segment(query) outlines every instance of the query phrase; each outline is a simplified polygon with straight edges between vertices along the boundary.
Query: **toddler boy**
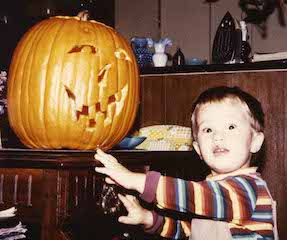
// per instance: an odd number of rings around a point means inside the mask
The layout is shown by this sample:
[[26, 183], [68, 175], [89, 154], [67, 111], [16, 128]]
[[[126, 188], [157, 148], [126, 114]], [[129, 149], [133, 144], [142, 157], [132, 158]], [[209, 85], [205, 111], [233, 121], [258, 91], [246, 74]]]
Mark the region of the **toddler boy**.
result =
[[112, 156], [98, 150], [95, 156], [105, 167], [96, 167], [96, 171], [107, 175], [106, 182], [111, 183], [116, 183], [127, 189], [139, 191], [141, 199], [148, 202], [154, 202], [158, 208], [175, 210], [180, 212], [193, 213], [204, 217], [204, 219], [192, 219], [191, 223], [161, 216], [156, 213], [142, 208], [133, 196], [119, 196], [128, 211], [128, 215], [119, 217], [120, 222], [128, 224], [143, 224], [146, 230], [167, 238], [179, 239], [189, 236], [192, 240], [259, 239], [277, 239], [276, 220], [274, 216], [275, 206], [267, 186], [260, 174], [256, 172], [257, 168], [252, 166], [252, 155], [260, 150], [264, 140], [264, 115], [260, 102], [249, 94], [236, 87], [232, 88], [223, 86], [208, 89], [200, 95], [194, 104], [192, 112], [193, 147], [200, 157], [210, 167], [211, 175], [207, 177], [205, 181], [198, 182], [188, 181], [161, 175], [157, 172], [151, 171], [146, 174], [132, 172], [123, 166]]

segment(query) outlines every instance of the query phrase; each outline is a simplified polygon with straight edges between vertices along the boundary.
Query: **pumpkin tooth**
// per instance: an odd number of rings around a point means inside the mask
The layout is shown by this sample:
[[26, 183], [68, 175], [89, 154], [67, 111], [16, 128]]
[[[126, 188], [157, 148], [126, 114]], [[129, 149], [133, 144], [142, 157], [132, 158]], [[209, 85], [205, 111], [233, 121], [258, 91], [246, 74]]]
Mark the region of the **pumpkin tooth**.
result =
[[120, 90], [119, 92], [118, 92], [114, 95], [116, 100], [116, 101], [120, 101], [122, 96], [122, 94]]
[[93, 106], [89, 106], [88, 113], [89, 118], [90, 120], [95, 118], [96, 114], [96, 105], [91, 105]]
[[103, 112], [107, 111], [108, 103], [108, 98], [103, 98], [101, 101], [100, 106], [100, 110]]
[[87, 116], [80, 114], [79, 113], [79, 118], [78, 122], [80, 126], [84, 129], [87, 127], [87, 123], [88, 121]]
[[107, 118], [113, 119], [116, 111], [116, 103], [114, 102], [108, 105], [107, 114]]
[[82, 112], [83, 110], [83, 104], [79, 102], [75, 101], [75, 110], [79, 112]]

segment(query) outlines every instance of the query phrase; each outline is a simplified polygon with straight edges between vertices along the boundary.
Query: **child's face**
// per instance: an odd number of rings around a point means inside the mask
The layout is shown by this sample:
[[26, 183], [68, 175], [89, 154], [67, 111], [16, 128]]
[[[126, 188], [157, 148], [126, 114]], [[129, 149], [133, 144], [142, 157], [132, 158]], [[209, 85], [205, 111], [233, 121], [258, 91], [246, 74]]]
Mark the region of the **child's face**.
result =
[[245, 106], [237, 100], [226, 100], [221, 102], [203, 104], [198, 110], [196, 120], [198, 127], [197, 138], [193, 144], [196, 151], [207, 164], [210, 167], [213, 174], [232, 172], [241, 168], [247, 167], [250, 165], [251, 153], [258, 152], [264, 140], [264, 136], [262, 132], [256, 132], [251, 125], [251, 118], [246, 110]]

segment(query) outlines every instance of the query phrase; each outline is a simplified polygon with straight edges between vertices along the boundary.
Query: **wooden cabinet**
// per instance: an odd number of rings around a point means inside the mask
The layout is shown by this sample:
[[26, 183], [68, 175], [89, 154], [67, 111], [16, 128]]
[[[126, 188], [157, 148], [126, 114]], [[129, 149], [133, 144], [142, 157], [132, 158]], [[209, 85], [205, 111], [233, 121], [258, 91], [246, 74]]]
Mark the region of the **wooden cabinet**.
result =
[[[94, 151], [47, 151], [12, 149], [0, 150], [0, 208], [5, 209], [12, 206], [16, 206], [18, 215], [21, 221], [28, 226], [27, 239], [40, 240], [48, 240], [89, 239], [92, 234], [98, 239], [112, 240], [112, 236], [119, 236], [126, 232], [139, 236], [143, 234], [139, 229], [134, 229], [117, 223], [116, 218], [123, 209], [119, 210], [114, 213], [105, 214], [100, 203], [104, 181], [102, 176], [95, 173], [94, 168], [99, 163], [94, 160]], [[125, 165], [134, 171], [143, 172], [149, 169], [160, 171], [164, 174], [176, 176], [192, 176], [192, 180], [200, 180], [204, 178], [208, 170], [202, 161], [198, 160], [193, 152], [152, 152], [136, 151], [111, 151], [111, 153]]]

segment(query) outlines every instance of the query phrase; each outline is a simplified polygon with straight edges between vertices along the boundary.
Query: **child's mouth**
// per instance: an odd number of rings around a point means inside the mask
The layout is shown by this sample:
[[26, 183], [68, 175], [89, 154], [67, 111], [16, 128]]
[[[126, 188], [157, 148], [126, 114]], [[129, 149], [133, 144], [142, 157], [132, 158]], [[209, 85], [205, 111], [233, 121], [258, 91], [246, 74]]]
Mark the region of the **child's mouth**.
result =
[[229, 152], [230, 151], [224, 148], [220, 148], [218, 147], [212, 152], [216, 155], [223, 155]]

